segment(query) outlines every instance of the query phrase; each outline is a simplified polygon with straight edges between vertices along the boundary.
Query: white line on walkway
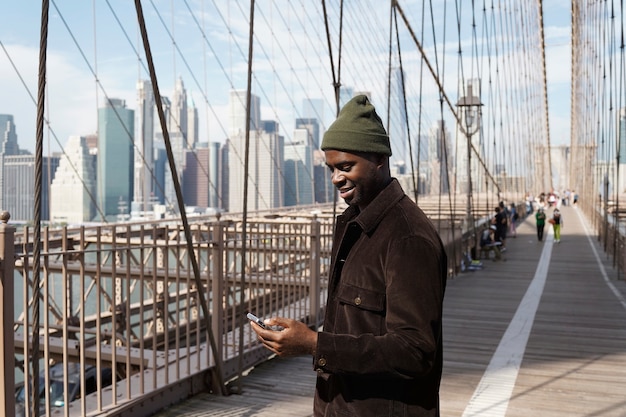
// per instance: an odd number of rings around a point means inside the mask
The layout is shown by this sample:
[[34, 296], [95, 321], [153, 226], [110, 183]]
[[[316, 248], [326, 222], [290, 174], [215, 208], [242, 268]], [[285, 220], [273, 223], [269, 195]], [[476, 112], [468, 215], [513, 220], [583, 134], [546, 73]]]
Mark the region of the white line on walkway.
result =
[[622, 294], [610, 280], [603, 265], [597, 250], [590, 236], [590, 233], [587, 224], [586, 218], [583, 217], [578, 209], [575, 209], [585, 231], [586, 236], [593, 252], [605, 282], [609, 287], [615, 295], [624, 308], [626, 309], [626, 299]]
[[525, 351], [527, 343], [547, 277], [553, 244], [552, 228], [548, 228], [545, 244], [535, 275], [514, 316], [505, 333], [468, 405], [463, 413], [463, 417], [501, 417], [505, 415]]

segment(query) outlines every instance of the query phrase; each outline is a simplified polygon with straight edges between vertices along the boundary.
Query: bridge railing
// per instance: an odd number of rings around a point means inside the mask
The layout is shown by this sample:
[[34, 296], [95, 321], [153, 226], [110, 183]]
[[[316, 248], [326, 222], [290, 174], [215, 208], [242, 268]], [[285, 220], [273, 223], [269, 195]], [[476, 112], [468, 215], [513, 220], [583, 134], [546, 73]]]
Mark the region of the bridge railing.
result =
[[[327, 285], [333, 222], [333, 213], [319, 212], [315, 214], [279, 217], [268, 215], [248, 219], [245, 226], [240, 218], [190, 218], [191, 243], [186, 242], [181, 223], [174, 221], [113, 224], [42, 229], [40, 261], [40, 289], [33, 289], [32, 231], [27, 227], [17, 232], [5, 223], [0, 230], [0, 255], [2, 264], [5, 373], [5, 415], [30, 415], [36, 406], [40, 416], [58, 410], [65, 415], [147, 415], [200, 391], [223, 389], [226, 381], [267, 358], [270, 353], [260, 346], [244, 315], [249, 311], [260, 317], [283, 316], [301, 320], [313, 327], [320, 326]], [[440, 232], [449, 254], [459, 253], [465, 237], [453, 222], [445, 222], [448, 226]], [[33, 358], [39, 358], [38, 396], [34, 395]], [[455, 274], [459, 264], [456, 256], [450, 256], [450, 274]], [[17, 382], [17, 404], [13, 404], [13, 389], [9, 384], [14, 376]], [[195, 277], [191, 252], [197, 263], [199, 276]], [[38, 323], [32, 322], [35, 309], [40, 312]], [[15, 361], [17, 371], [5, 367]], [[15, 298], [15, 309], [5, 300]], [[7, 339], [15, 342], [15, 351], [7, 343]], [[36, 397], [41, 398], [41, 404], [33, 405]]]

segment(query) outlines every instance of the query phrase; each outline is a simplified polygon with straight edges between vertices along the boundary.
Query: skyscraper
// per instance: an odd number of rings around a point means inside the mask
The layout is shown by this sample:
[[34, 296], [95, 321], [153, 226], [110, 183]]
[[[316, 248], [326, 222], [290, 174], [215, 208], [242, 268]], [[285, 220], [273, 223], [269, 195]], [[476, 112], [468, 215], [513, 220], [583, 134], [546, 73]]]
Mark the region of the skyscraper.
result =
[[[248, 195], [247, 208], [251, 211], [268, 209], [283, 206], [283, 197], [284, 139], [278, 132], [278, 124], [273, 121], [261, 122], [260, 117], [260, 100], [257, 96], [251, 95], [248, 178], [245, 178], [246, 132], [246, 94], [244, 90], [231, 91], [229, 103], [230, 112], [229, 116], [230, 128], [228, 156], [229, 176], [229, 212], [241, 212], [244, 208], [244, 183], [248, 182]], [[270, 132], [258, 127], [265, 126]]]
[[[319, 149], [320, 143], [320, 132], [319, 123], [317, 118], [297, 118], [295, 124], [296, 129], [306, 129], [308, 134], [306, 138], [304, 139], [306, 144], [310, 145], [313, 150]], [[296, 140], [294, 137], [294, 141], [300, 141]]]
[[[176, 83], [169, 110], [168, 121], [168, 129], [172, 152], [176, 169], [175, 171], [182, 189], [182, 177], [185, 166], [185, 150], [189, 149], [188, 126], [188, 118], [187, 93], [183, 83], [182, 78], [179, 77]], [[166, 170], [165, 185], [165, 196], [169, 204], [175, 205], [177, 201], [172, 176], [171, 168]]]
[[312, 151], [311, 145], [308, 142], [309, 133], [307, 129], [296, 129], [293, 137], [294, 141], [285, 145], [284, 162], [285, 169], [284, 173], [285, 183], [285, 191], [284, 189], [285, 200], [284, 205], [288, 206], [313, 204], [314, 200], [314, 189], [313, 185], [314, 179]]
[[185, 204], [205, 208], [219, 208], [218, 204], [219, 182], [219, 169], [220, 143], [214, 142], [208, 143], [198, 143], [195, 150], [187, 152], [187, 160], [183, 177], [184, 181], [184, 198]]
[[[4, 175], [6, 186], [4, 189], [4, 195], [2, 209], [8, 211], [11, 215], [11, 220], [19, 220], [26, 221], [34, 219], [35, 183], [35, 155], [27, 154], [17, 155], [4, 156]], [[50, 218], [49, 201], [50, 178], [53, 177], [59, 162], [59, 157], [43, 157], [42, 162], [41, 207], [41, 220], [47, 220]]]
[[73, 136], [68, 139], [63, 155], [60, 159], [51, 187], [50, 210], [50, 221], [75, 224], [93, 220], [95, 213], [94, 199], [96, 194], [96, 173], [94, 165], [94, 158], [89, 152], [85, 137]]
[[106, 217], [113, 216], [114, 221], [118, 215], [127, 213], [120, 213], [120, 206], [128, 206], [133, 196], [132, 190], [133, 184], [133, 157], [134, 111], [127, 108], [124, 100], [118, 99], [108, 99], [104, 107], [98, 110], [98, 142], [97, 173], [98, 185], [97, 199], [100, 210]]
[[0, 208], [6, 209], [5, 190], [10, 184], [5, 184], [4, 171], [4, 160], [5, 156], [18, 155], [19, 153], [19, 148], [17, 142], [17, 136], [13, 116], [8, 114], [0, 114]]
[[401, 68], [393, 68], [391, 74], [390, 87], [391, 91], [390, 98], [391, 103], [390, 107], [389, 124], [388, 130], [392, 151], [390, 162], [391, 166], [403, 167], [411, 167], [410, 155], [408, 151], [407, 113], [404, 100], [405, 94], [404, 95], [403, 74]]
[[[229, 100], [229, 138], [243, 132], [245, 136], [246, 123], [246, 90], [231, 90]], [[260, 109], [260, 98], [252, 93], [251, 97], [250, 114], [250, 131], [253, 131], [261, 129]]]
[[133, 200], [131, 205], [132, 211], [137, 211], [144, 212], [151, 209], [152, 195], [154, 176], [154, 117], [155, 99], [150, 81], [142, 80], [137, 83], [137, 105], [135, 113], [134, 158], [134, 167]]
[[1, 144], [0, 153], [4, 155], [19, 155], [19, 149], [13, 115], [5, 114], [0, 114], [0, 142]]
[[445, 120], [438, 120], [430, 130], [428, 151], [429, 171], [429, 176], [428, 180], [430, 187], [430, 193], [435, 194], [444, 193], [448, 193], [450, 189], [449, 174], [449, 167], [453, 165], [452, 155], [450, 153], [450, 134], [445, 124]]

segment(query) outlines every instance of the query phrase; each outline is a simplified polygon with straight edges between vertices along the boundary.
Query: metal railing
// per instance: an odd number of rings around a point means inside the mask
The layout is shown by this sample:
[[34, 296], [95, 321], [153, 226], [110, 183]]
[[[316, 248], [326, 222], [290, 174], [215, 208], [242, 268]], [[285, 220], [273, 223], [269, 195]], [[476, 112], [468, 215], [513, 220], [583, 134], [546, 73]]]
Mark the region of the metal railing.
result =
[[[279, 315], [304, 321], [313, 326], [319, 326], [328, 265], [330, 254], [332, 218], [328, 216], [315, 216], [249, 220], [246, 225], [246, 246], [242, 243], [243, 223], [234, 219], [194, 219], [191, 225], [193, 251], [199, 265], [201, 288], [197, 284], [181, 225], [176, 222], [118, 224], [76, 228], [44, 229], [42, 233], [40, 307], [39, 338], [40, 352], [34, 352], [32, 313], [37, 297], [32, 287], [32, 236], [28, 227], [15, 234], [15, 242], [11, 244], [11, 227], [4, 223], [3, 258], [3, 277], [14, 277], [15, 281], [4, 279], [4, 283], [17, 282], [15, 320], [5, 321], [5, 334], [14, 335], [16, 362], [23, 372], [17, 372], [17, 381], [33, 381], [28, 363], [38, 357], [43, 371], [39, 380], [42, 403], [38, 405], [41, 416], [57, 409], [64, 415], [144, 415], [202, 390], [213, 390], [246, 369], [266, 359], [270, 352], [260, 347], [245, 318], [246, 310], [263, 317]], [[33, 382], [17, 386], [25, 403], [12, 406], [25, 415], [31, 415]], [[14, 362], [14, 351], [5, 343], [6, 355], [5, 364]], [[199, 304], [202, 297], [206, 300], [210, 317], [204, 318]], [[5, 416], [15, 414], [7, 399]], [[216, 341], [214, 350], [209, 342], [211, 331]], [[222, 375], [215, 375], [213, 371], [219, 362]], [[14, 265], [6, 261], [13, 257], [9, 250], [16, 252]], [[10, 306], [4, 303], [5, 317], [14, 317], [6, 313]], [[6, 285], [1, 288], [6, 295], [11, 289]]]
[[[4, 415], [50, 415], [81, 416], [85, 415], [130, 416], [147, 415], [201, 391], [220, 391], [243, 371], [267, 359], [271, 353], [259, 344], [245, 317], [248, 310], [260, 317], [283, 316], [303, 321], [315, 328], [320, 326], [326, 293], [332, 235], [333, 215], [319, 211], [314, 214], [262, 215], [243, 224], [239, 218], [215, 217], [190, 218], [192, 245], [187, 245], [181, 224], [175, 220], [42, 229], [40, 289], [33, 289], [32, 231], [27, 226], [17, 231], [5, 221], [0, 227], [0, 257], [2, 276], [4, 339]], [[450, 276], [458, 272], [461, 253], [471, 236], [454, 221], [442, 222], [440, 233], [448, 254]], [[32, 374], [33, 357], [42, 371], [35, 384]], [[200, 277], [194, 277], [189, 247], [197, 262]], [[40, 350], [33, 351], [33, 335], [38, 332]], [[40, 323], [32, 323], [35, 309], [39, 311]], [[11, 385], [15, 376], [17, 383], [16, 396]], [[15, 298], [15, 309], [8, 301], [13, 294]], [[201, 300], [206, 300], [206, 309], [201, 308]], [[7, 365], [15, 362], [17, 371]], [[39, 395], [33, 395], [37, 384]]]

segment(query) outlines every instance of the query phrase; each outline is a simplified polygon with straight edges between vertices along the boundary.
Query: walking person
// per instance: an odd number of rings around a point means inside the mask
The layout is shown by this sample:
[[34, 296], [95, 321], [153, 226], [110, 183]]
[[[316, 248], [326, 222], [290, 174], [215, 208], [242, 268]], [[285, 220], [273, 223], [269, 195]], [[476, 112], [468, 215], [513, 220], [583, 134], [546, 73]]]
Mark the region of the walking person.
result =
[[390, 175], [389, 160], [391, 153], [389, 138], [378, 115], [366, 96], [360, 94], [348, 102], [325, 134], [321, 145], [333, 184], [349, 206], [337, 219], [333, 244], [323, 330], [318, 332], [310, 329], [305, 323], [280, 317], [266, 319], [266, 324], [282, 327], [280, 331], [264, 329], [252, 322], [251, 326], [265, 347], [280, 356], [307, 354], [313, 356], [313, 368], [318, 374], [314, 402], [314, 416], [410, 416], [439, 417], [439, 391], [442, 372], [442, 308], [447, 276], [447, 257], [441, 241], [433, 225], [420, 208], [405, 194], [397, 180]]
[[537, 232], [537, 237], [540, 242], [543, 240], [543, 237], [546, 219], [547, 217], [544, 211], [544, 207], [540, 207], [535, 215]]
[[507, 231], [509, 227], [508, 223], [508, 219], [505, 210], [500, 207], [504, 204], [500, 202], [500, 205], [495, 207], [495, 215], [492, 220], [496, 227], [495, 238], [498, 241], [502, 243], [501, 252], [506, 252], [506, 239]]
[[562, 218], [560, 210], [555, 208], [553, 212], [553, 215], [549, 222], [553, 225], [554, 235], [554, 240], [556, 243], [560, 243], [561, 231], [561, 229], [563, 225], [563, 218]]
[[509, 213], [509, 217], [510, 233], [515, 239], [516, 237], [516, 223], [519, 218], [519, 216], [516, 207], [514, 203], [511, 203], [510, 206]]

